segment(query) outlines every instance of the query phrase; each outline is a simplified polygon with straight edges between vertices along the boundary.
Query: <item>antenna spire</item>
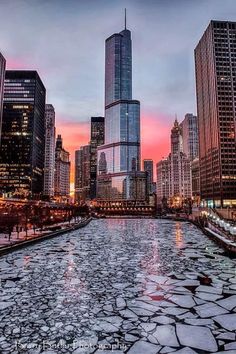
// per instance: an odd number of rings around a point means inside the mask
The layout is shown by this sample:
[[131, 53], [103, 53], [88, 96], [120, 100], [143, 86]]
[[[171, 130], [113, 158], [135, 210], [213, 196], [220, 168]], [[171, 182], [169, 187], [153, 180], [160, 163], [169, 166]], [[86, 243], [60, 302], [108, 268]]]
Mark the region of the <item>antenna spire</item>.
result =
[[126, 7], [125, 10], [125, 31], [126, 29], [126, 21], [127, 23], [126, 18]]

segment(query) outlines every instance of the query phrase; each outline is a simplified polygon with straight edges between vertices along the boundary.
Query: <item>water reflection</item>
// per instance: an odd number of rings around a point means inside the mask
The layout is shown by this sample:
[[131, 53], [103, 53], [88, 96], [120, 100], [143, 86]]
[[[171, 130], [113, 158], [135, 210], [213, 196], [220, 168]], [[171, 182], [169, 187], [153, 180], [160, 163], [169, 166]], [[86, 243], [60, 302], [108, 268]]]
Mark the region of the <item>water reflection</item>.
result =
[[182, 248], [183, 246], [183, 234], [181, 224], [180, 222], [176, 222], [175, 227], [175, 244], [177, 248]]

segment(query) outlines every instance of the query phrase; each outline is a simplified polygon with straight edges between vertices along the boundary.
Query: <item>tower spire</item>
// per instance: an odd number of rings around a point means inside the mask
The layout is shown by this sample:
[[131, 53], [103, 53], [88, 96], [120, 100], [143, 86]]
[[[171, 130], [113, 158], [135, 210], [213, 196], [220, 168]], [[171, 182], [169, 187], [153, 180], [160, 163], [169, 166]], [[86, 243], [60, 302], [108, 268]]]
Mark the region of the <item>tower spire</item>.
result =
[[125, 9], [125, 31], [126, 29], [126, 7]]

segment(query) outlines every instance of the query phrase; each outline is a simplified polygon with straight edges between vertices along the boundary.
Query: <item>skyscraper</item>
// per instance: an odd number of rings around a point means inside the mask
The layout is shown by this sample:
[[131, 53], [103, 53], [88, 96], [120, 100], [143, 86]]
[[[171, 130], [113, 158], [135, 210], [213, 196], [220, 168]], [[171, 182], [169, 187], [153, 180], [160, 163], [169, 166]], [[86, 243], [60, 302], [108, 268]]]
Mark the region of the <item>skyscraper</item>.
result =
[[200, 171], [200, 185], [201, 197], [204, 204], [212, 207], [236, 205], [236, 141], [235, 128], [236, 112], [235, 108], [236, 96], [236, 78], [235, 74], [236, 62], [236, 22], [215, 21], [211, 21], [199, 42], [195, 50], [196, 87], [197, 99], [197, 107], [199, 123], [199, 149]]
[[183, 150], [183, 151], [186, 155], [191, 161], [197, 157], [198, 157], [199, 144], [198, 139], [198, 123], [197, 116], [196, 116], [191, 113], [187, 113], [185, 116], [184, 120], [182, 121], [180, 125], [182, 130]]
[[187, 157], [183, 152], [183, 148], [181, 128], [176, 118], [173, 127], [171, 131], [171, 152], [170, 156], [171, 172], [171, 195], [173, 199], [174, 204], [178, 205], [179, 204], [181, 205], [184, 199], [188, 199], [191, 198], [192, 189], [191, 188], [191, 168], [190, 161]]
[[105, 128], [104, 121], [104, 117], [91, 117], [91, 124], [90, 145], [90, 198], [93, 199], [96, 197], [96, 192], [97, 172], [97, 150], [98, 146], [104, 144]]
[[147, 178], [148, 192], [151, 193], [153, 189], [153, 160], [151, 159], [144, 159], [143, 162], [143, 168], [146, 173], [147, 171]]
[[78, 202], [84, 202], [89, 199], [90, 199], [90, 188], [91, 182], [90, 184], [91, 170], [91, 146], [89, 145], [84, 145], [86, 146], [81, 146], [79, 150], [75, 151], [75, 201]]
[[173, 126], [171, 130], [171, 152], [168, 157], [169, 158], [163, 159], [157, 163], [157, 200], [160, 204], [163, 198], [166, 198], [171, 206], [178, 207], [182, 206], [186, 201], [191, 199], [192, 195], [192, 191], [191, 168], [190, 159], [187, 158], [186, 154], [183, 153], [182, 130], [180, 125], [176, 119]]
[[2, 137], [0, 155], [0, 187], [1, 189], [23, 197], [38, 195], [43, 192], [43, 178], [45, 146], [45, 98], [46, 90], [37, 72], [35, 71], [6, 71], [4, 87], [3, 119], [2, 122]]
[[5, 70], [6, 65], [6, 61], [2, 54], [0, 52], [0, 146], [1, 144], [1, 132], [2, 122], [3, 106], [3, 102], [4, 88]]
[[133, 199], [132, 184], [135, 180], [135, 176], [140, 179], [145, 178], [145, 173], [140, 172], [140, 103], [136, 100], [132, 100], [132, 48], [131, 33], [126, 27], [126, 23], [123, 31], [114, 34], [106, 39], [105, 54], [105, 144], [98, 148], [98, 174], [97, 195], [98, 199], [115, 200], [126, 200]]
[[69, 200], [70, 192], [70, 169], [69, 152], [66, 151], [63, 146], [63, 141], [61, 135], [58, 135], [57, 138], [56, 142], [55, 159], [55, 167], [54, 186], [55, 184], [54, 193], [56, 198], [61, 202], [66, 202]]
[[55, 111], [53, 105], [49, 104], [46, 104], [45, 113], [45, 152], [44, 175], [44, 194], [50, 197], [54, 196], [54, 181], [55, 159]]

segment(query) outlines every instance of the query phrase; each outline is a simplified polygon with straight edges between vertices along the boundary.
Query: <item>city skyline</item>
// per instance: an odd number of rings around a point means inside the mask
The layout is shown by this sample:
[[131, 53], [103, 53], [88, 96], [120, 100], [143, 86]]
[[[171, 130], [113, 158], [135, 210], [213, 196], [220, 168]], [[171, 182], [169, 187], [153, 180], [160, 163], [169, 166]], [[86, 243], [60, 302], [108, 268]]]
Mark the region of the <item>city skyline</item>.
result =
[[[145, 3], [130, 1], [109, 2], [102, 0], [98, 2], [90, 1], [85, 3], [80, 1], [71, 1], [65, 10], [61, 1], [35, 2], [32, 6], [28, 0], [1, 4], [0, 27], [3, 34], [0, 40], [0, 48], [7, 61], [7, 69], [25, 69], [38, 70], [47, 88], [47, 102], [53, 103], [57, 112], [56, 116], [57, 134], [63, 133], [65, 145], [73, 158], [75, 150], [89, 141], [89, 120], [92, 115], [104, 115], [103, 79], [104, 71], [103, 66], [104, 58], [103, 39], [123, 25], [123, 10], [127, 7], [127, 19], [129, 27], [134, 33], [134, 96], [142, 102], [141, 118], [142, 138], [142, 158], [152, 158], [155, 163], [169, 152], [168, 134], [176, 112], [180, 122], [186, 113], [196, 113], [194, 58], [193, 51], [200, 39], [202, 33], [211, 19], [227, 20], [234, 19], [236, 15], [233, 8], [233, 1], [222, 2], [209, 0], [204, 2], [178, 1], [178, 7], [168, 1], [149, 1]], [[6, 24], [7, 13], [14, 6], [15, 12], [11, 14], [12, 24], [10, 29]], [[35, 25], [32, 35], [29, 30], [33, 22]], [[61, 50], [61, 42], [65, 43], [64, 54]], [[98, 11], [89, 11], [92, 5]], [[37, 18], [35, 14], [35, 4], [37, 4]], [[24, 14], [24, 22], [19, 22]], [[56, 16], [51, 18], [52, 10]], [[172, 27], [178, 20], [178, 26]], [[38, 34], [38, 41], [33, 40]], [[99, 26], [99, 34], [95, 29]], [[93, 41], [96, 33], [97, 40]], [[201, 10], [204, 5], [204, 14]], [[20, 26], [19, 32], [15, 30]], [[190, 16], [193, 12], [196, 16]]]

